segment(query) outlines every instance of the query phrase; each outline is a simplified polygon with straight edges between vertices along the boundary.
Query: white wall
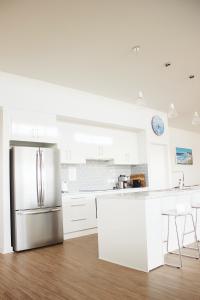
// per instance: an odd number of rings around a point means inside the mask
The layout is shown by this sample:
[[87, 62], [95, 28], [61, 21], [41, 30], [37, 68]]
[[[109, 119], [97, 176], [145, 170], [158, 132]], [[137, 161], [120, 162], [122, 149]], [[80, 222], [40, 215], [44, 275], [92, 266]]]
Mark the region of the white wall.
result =
[[[0, 142], [1, 140], [0, 147], [0, 166], [1, 164], [0, 173], [0, 211], [3, 211], [4, 207], [3, 206], [3, 173], [3, 141], [3, 113], [1, 108], [0, 111]], [[0, 244], [2, 248], [3, 242], [3, 233], [4, 232], [0, 231]], [[0, 228], [3, 228], [3, 218], [0, 218]], [[0, 249], [1, 253], [2, 251], [2, 249]]]
[[169, 170], [168, 159], [167, 161], [168, 153], [168, 149], [167, 145], [151, 144], [149, 147], [149, 157], [148, 161], [149, 171], [149, 186], [154, 190], [164, 189], [170, 185]]
[[[159, 141], [159, 143], [168, 143], [168, 128], [167, 115], [164, 113], [149, 109], [136, 106], [131, 104], [92, 94], [43, 82], [9, 74], [0, 72], [0, 105], [8, 108], [25, 110], [26, 109], [36, 111], [53, 113], [59, 115], [98, 122], [102, 123], [111, 124], [141, 129], [147, 129], [149, 134], [149, 138], [155, 142]], [[164, 119], [166, 128], [165, 134], [162, 137], [158, 137], [154, 135], [151, 129], [151, 119], [154, 114], [159, 114]]]
[[[174, 128], [170, 128], [170, 135], [169, 133], [170, 139], [170, 143], [171, 161], [172, 171], [183, 171], [185, 176], [185, 185], [191, 185], [200, 184], [200, 134], [189, 131]], [[176, 147], [181, 147], [192, 148], [193, 152], [193, 165], [177, 165], [175, 159]], [[173, 179], [173, 186], [177, 185], [178, 174], [174, 173], [172, 177]]]

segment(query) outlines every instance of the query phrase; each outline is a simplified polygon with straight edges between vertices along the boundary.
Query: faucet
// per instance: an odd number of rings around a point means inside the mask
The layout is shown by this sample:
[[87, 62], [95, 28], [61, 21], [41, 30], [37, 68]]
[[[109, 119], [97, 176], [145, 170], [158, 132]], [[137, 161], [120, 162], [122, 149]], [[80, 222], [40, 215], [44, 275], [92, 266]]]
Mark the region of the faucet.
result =
[[181, 189], [184, 187], [185, 183], [185, 179], [184, 172], [182, 171], [173, 171], [173, 173], [181, 173], [182, 174], [182, 178], [179, 178], [179, 186], [177, 186]]
[[180, 177], [179, 182], [179, 187], [181, 190], [184, 186], [184, 180], [185, 176], [184, 178], [184, 172], [182, 171], [179, 172], [182, 174], [182, 180]]

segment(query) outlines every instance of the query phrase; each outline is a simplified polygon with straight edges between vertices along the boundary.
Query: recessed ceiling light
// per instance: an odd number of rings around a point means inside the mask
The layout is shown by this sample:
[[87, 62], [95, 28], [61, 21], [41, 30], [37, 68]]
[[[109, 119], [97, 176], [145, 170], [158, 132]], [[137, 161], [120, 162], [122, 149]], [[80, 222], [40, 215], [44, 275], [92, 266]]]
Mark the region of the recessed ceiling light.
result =
[[131, 48], [131, 49], [133, 52], [138, 53], [139, 52], [141, 48], [140, 45], [137, 45]]

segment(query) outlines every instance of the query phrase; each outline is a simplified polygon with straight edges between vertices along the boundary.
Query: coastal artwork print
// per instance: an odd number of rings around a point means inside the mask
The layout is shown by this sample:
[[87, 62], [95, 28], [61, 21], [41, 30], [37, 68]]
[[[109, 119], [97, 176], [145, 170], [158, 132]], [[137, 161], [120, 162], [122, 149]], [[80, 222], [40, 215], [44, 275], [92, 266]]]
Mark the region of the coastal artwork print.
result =
[[184, 148], [176, 147], [176, 162], [177, 164], [188, 165], [192, 165], [193, 163], [192, 149], [186, 148]]

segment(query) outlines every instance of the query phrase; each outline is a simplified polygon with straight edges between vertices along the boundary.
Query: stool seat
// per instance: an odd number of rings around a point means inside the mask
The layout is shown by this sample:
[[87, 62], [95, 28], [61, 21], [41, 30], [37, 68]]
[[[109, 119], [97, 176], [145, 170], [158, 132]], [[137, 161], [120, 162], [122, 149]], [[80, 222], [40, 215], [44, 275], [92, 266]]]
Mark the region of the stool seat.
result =
[[185, 210], [180, 210], [176, 208], [175, 209], [165, 210], [162, 212], [162, 215], [169, 216], [176, 216], [174, 217], [179, 216], [185, 216], [190, 215], [192, 214], [192, 210], [189, 209]]
[[198, 201], [194, 202], [192, 202], [191, 205], [192, 208], [198, 208], [196, 209], [200, 208], [200, 202]]

